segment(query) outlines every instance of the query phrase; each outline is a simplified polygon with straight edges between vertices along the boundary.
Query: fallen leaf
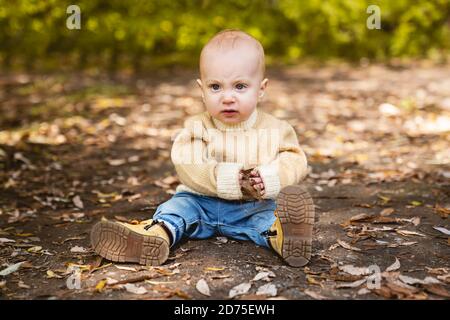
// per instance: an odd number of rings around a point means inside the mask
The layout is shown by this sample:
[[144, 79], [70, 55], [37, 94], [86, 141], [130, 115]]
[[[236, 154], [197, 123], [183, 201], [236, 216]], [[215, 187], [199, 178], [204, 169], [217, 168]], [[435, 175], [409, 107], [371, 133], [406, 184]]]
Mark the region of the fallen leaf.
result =
[[388, 216], [392, 214], [395, 210], [392, 208], [387, 208], [385, 209], [384, 209], [380, 212], [380, 216]]
[[226, 269], [223, 267], [208, 267], [204, 269], [206, 270], [204, 271], [222, 271]]
[[368, 289], [366, 288], [362, 288], [358, 290], [357, 294], [360, 295], [364, 295], [372, 292]]
[[153, 285], [171, 284], [174, 284], [178, 282], [176, 281], [159, 281], [145, 280], [145, 282]]
[[134, 284], [128, 283], [122, 286], [127, 290], [125, 291], [135, 294], [140, 295], [144, 294], [148, 292], [144, 287], [139, 287]]
[[258, 281], [260, 280], [271, 281], [270, 277], [275, 277], [275, 274], [271, 271], [267, 271], [263, 272], [259, 272], [251, 281]]
[[162, 180], [162, 184], [163, 183], [167, 185], [169, 185], [174, 184], [178, 182], [178, 178], [175, 176], [169, 176], [165, 178]]
[[89, 251], [89, 250], [83, 247], [79, 246], [75, 246], [70, 249], [70, 252], [75, 253], [85, 253]]
[[47, 278], [57, 278], [59, 279], [63, 277], [57, 274], [51, 270], [47, 270], [46, 275], [47, 273]]
[[426, 284], [424, 287], [426, 291], [433, 294], [447, 298], [450, 298], [450, 292], [443, 287], [442, 285], [436, 284]]
[[411, 222], [412, 222], [414, 226], [418, 226], [419, 225], [421, 220], [420, 217], [414, 217]]
[[416, 236], [427, 237], [424, 234], [413, 231], [405, 230], [401, 229], [397, 229], [396, 232], [401, 235], [406, 236]]
[[418, 243], [419, 242], [411, 241], [409, 242], [404, 242], [398, 244], [401, 246], [410, 246]]
[[306, 275], [306, 279], [308, 283], [309, 284], [321, 286], [321, 283], [320, 282], [315, 279], [317, 278], [311, 275]]
[[362, 213], [351, 217], [350, 220], [352, 222], [363, 220], [368, 219], [366, 218], [370, 218], [374, 217], [370, 215], [365, 213]]
[[381, 195], [377, 195], [378, 198], [382, 200], [382, 204], [386, 204], [392, 199], [386, 196]]
[[118, 283], [119, 281], [115, 279], [108, 277], [106, 279], [106, 284], [109, 285], [113, 285]]
[[170, 276], [175, 274], [175, 273], [164, 268], [160, 267], [155, 267], [154, 270], [155, 270], [159, 273], [165, 276]]
[[102, 292], [105, 286], [106, 286], [107, 281], [106, 279], [102, 279], [104, 280], [101, 280], [96, 284], [95, 289], [97, 292]]
[[425, 267], [428, 271], [430, 273], [439, 275], [443, 275], [448, 273], [449, 271], [449, 269], [441, 267], [442, 268], [435, 268]]
[[0, 276], [5, 276], [17, 271], [22, 265], [26, 263], [26, 261], [23, 261], [9, 266], [1, 271], [0, 272]]
[[365, 279], [363, 279], [348, 283], [341, 283], [337, 284], [336, 288], [354, 288], [358, 287], [367, 281], [367, 279], [363, 278]]
[[30, 289], [31, 287], [23, 282], [21, 279], [18, 283], [18, 287], [21, 288], [26, 289]]
[[115, 265], [116, 268], [122, 270], [131, 271], [136, 272], [137, 271], [136, 268], [131, 267], [121, 266]]
[[450, 236], [450, 230], [447, 229], [443, 227], [433, 226], [434, 229], [441, 232], [442, 233], [446, 235]]
[[207, 280], [201, 279], [197, 282], [196, 287], [196, 289], [202, 294], [206, 296], [210, 296], [210, 290], [208, 285], [206, 281]]
[[441, 205], [436, 204], [434, 208], [434, 210], [441, 218], [446, 219], [450, 214], [450, 209], [445, 207], [439, 206]]
[[74, 236], [76, 237], [71, 237], [67, 238], [60, 243], [62, 244], [66, 242], [74, 240], [82, 240], [86, 238], [83, 236]]
[[349, 244], [346, 242], [339, 239], [337, 241], [339, 245], [340, 245], [344, 248], [348, 250], [359, 251], [363, 251], [360, 248], [354, 247]]
[[365, 267], [356, 267], [352, 265], [344, 265], [338, 267], [339, 269], [340, 270], [352, 275], [358, 275], [356, 276], [363, 275], [367, 275], [371, 274], [369, 268]]
[[277, 289], [275, 285], [270, 283], [263, 285], [257, 289], [256, 295], [264, 295], [274, 297], [277, 295]]
[[211, 279], [221, 279], [230, 278], [231, 276], [230, 274], [227, 274], [223, 275], [213, 275], [212, 274]]
[[0, 238], [0, 243], [17, 242], [15, 240], [6, 238]]
[[159, 277], [159, 276], [158, 272], [154, 272], [153, 270], [151, 271], [142, 271], [134, 273], [127, 273], [122, 275], [118, 283], [120, 284], [133, 283], [148, 280]]
[[128, 161], [125, 159], [108, 159], [107, 161], [110, 166], [120, 166], [126, 163]]
[[228, 238], [226, 237], [216, 237], [217, 242], [220, 244], [226, 244], [228, 242]]
[[74, 204], [77, 208], [83, 209], [84, 207], [83, 203], [80, 197], [78, 195], [76, 196], [72, 199], [72, 200]]
[[305, 292], [304, 293], [313, 298], [313, 299], [320, 300], [328, 299], [327, 297], [323, 296], [316, 292], [308, 289], [307, 289], [303, 291]]
[[37, 253], [42, 250], [42, 247], [40, 246], [34, 246], [32, 247], [28, 249], [27, 248], [27, 252], [33, 253]]
[[249, 291], [251, 287], [251, 283], [242, 283], [232, 288], [229, 292], [229, 298], [233, 298], [239, 295], [241, 295], [245, 294]]
[[407, 276], [403, 275], [399, 275], [399, 279], [403, 282], [409, 285], [420, 284], [440, 284], [440, 281], [432, 277], [427, 277], [424, 279], [423, 280]]
[[399, 260], [396, 258], [395, 258], [396, 260], [393, 264], [386, 268], [388, 269], [384, 270], [387, 272], [395, 271], [399, 269], [401, 265], [400, 264]]

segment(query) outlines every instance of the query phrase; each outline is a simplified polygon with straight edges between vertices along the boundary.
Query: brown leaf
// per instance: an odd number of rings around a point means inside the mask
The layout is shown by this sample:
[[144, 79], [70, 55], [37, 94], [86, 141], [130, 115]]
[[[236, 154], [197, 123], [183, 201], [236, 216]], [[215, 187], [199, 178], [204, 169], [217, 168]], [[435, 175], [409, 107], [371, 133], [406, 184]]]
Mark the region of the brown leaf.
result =
[[434, 210], [441, 218], [446, 219], [450, 214], [450, 209], [443, 207], [438, 204], [436, 204], [434, 208]]
[[380, 216], [387, 216], [391, 215], [394, 211], [394, 209], [392, 208], [385, 208], [387, 209], [383, 209], [380, 213]]
[[304, 290], [304, 293], [311, 297], [312, 298], [317, 300], [321, 300], [328, 299], [327, 297], [323, 296], [318, 293], [308, 289]]
[[118, 282], [118, 284], [121, 284], [138, 282], [159, 277], [159, 274], [155, 272], [149, 271], [141, 271], [141, 272], [125, 274]]
[[447, 298], [450, 298], [450, 292], [447, 290], [446, 290], [444, 286], [437, 284], [427, 284], [425, 285], [424, 286], [425, 290], [430, 293]]
[[425, 235], [414, 231], [405, 230], [401, 230], [397, 229], [396, 232], [401, 235], [406, 236], [417, 236], [426, 237]]
[[401, 265], [400, 266], [400, 262], [396, 257], [395, 260], [396, 259], [395, 261], [392, 265], [388, 266], [386, 270], [384, 271], [388, 272], [395, 271], [399, 269]]
[[348, 250], [359, 251], [363, 251], [360, 248], [354, 247], [349, 244], [346, 242], [339, 239], [337, 241], [339, 245], [340, 245], [344, 248]]

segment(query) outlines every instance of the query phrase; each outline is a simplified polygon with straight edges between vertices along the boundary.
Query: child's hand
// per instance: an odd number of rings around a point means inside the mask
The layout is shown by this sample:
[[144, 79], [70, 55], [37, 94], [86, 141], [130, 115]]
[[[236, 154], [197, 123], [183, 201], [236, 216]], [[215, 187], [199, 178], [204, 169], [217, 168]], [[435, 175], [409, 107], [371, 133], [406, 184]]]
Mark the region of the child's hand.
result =
[[262, 180], [257, 171], [253, 172], [255, 169], [249, 169], [245, 170], [242, 170], [239, 175], [239, 180], [243, 194], [246, 196], [260, 200], [261, 200], [265, 192], [264, 189], [264, 185], [262, 182]]
[[250, 173], [250, 183], [257, 192], [262, 196], [265, 194], [265, 188], [264, 183], [257, 169], [253, 169]]

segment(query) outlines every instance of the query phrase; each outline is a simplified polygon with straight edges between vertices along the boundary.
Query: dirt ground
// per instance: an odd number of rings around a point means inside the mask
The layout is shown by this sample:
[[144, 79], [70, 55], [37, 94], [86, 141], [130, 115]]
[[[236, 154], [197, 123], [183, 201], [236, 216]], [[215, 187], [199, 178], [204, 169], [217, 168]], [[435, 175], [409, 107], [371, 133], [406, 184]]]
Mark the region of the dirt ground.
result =
[[290, 122], [295, 128], [309, 161], [310, 171], [304, 183], [315, 200], [316, 210], [312, 262], [306, 267], [297, 269], [288, 267], [273, 253], [252, 243], [217, 237], [204, 241], [184, 240], [174, 248], [167, 263], [158, 268], [127, 264], [116, 264], [99, 258], [91, 249], [89, 243], [90, 228], [103, 216], [123, 222], [151, 218], [158, 204], [170, 198], [178, 182], [170, 158], [171, 139], [186, 117], [202, 111], [202, 103], [194, 79], [195, 71], [171, 71], [138, 77], [124, 74], [113, 79], [97, 74], [12, 74], [0, 76], [0, 299], [230, 299], [230, 290], [239, 284], [237, 299], [450, 299], [450, 240], [449, 236], [450, 188], [450, 65], [433, 66], [422, 62], [408, 65], [328, 66], [301, 66], [269, 71], [270, 82], [267, 97], [260, 108]]

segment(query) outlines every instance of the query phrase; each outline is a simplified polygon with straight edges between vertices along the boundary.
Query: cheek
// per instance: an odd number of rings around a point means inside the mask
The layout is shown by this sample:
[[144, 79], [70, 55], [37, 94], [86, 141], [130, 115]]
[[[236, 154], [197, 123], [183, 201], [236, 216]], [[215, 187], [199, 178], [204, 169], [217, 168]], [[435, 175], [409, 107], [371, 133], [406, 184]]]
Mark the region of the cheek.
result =
[[246, 106], [251, 107], [257, 104], [258, 100], [258, 93], [254, 91], [250, 91], [248, 92], [247, 92], [241, 96], [240, 101], [243, 106]]
[[206, 106], [209, 110], [213, 110], [218, 108], [219, 102], [219, 96], [217, 95], [205, 94], [204, 102]]

